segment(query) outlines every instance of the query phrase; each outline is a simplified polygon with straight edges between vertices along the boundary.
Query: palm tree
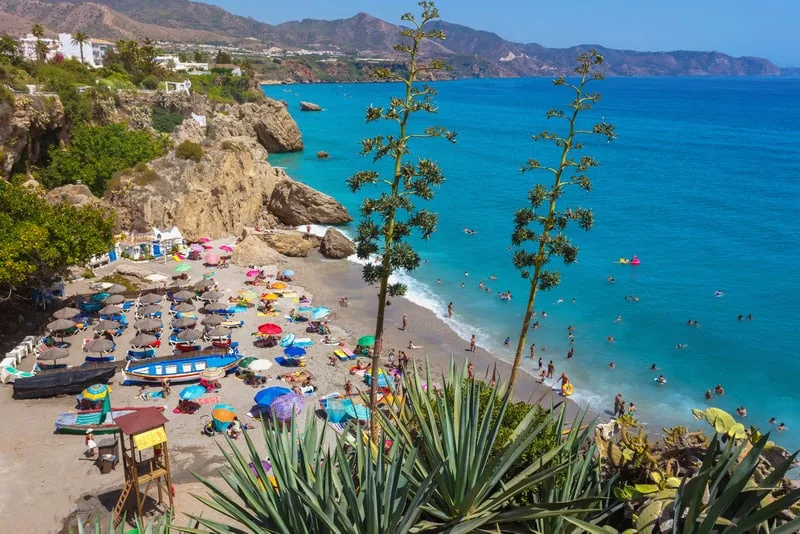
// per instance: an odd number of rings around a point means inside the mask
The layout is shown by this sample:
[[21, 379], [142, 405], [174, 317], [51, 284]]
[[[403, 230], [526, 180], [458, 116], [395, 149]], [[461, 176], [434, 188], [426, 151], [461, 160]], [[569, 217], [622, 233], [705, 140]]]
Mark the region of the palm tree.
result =
[[50, 47], [45, 41], [41, 40], [37, 40], [35, 47], [36, 54], [38, 61], [42, 63], [46, 60], [47, 56], [50, 51]]
[[32, 35], [38, 39], [41, 39], [44, 35], [44, 29], [40, 24], [36, 23], [32, 26], [31, 33]]
[[71, 41], [73, 45], [79, 46], [81, 63], [84, 64], [84, 58], [83, 45], [89, 41], [88, 35], [81, 31], [77, 31], [73, 36]]

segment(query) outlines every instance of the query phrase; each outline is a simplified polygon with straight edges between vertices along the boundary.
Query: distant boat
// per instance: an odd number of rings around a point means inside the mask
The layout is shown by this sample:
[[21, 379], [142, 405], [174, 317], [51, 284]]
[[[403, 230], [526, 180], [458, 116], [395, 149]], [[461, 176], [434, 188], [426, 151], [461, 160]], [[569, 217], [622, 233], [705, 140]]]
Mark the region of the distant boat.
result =
[[[99, 421], [102, 414], [102, 409], [83, 410], [63, 413], [57, 416], [55, 422], [56, 432], [67, 434], [85, 434], [87, 429], [92, 429], [94, 434], [104, 434], [117, 433], [119, 429], [114, 421], [118, 417], [129, 414], [142, 409], [151, 408], [148, 406], [141, 407], [128, 407], [112, 408], [110, 414], [106, 412], [104, 421]], [[158, 407], [159, 410], [163, 411], [164, 407]]]
[[208, 368], [218, 368], [228, 373], [236, 370], [239, 362], [244, 356], [237, 351], [232, 353], [203, 356], [199, 356], [192, 358], [179, 358], [163, 360], [158, 362], [138, 361], [129, 361], [123, 373], [123, 380], [125, 385], [138, 384], [153, 384], [158, 383], [167, 378], [173, 383], [189, 382], [199, 380], [203, 371]]
[[105, 384], [116, 374], [116, 368], [112, 366], [97, 367], [77, 367], [41, 372], [30, 378], [17, 378], [14, 383], [13, 397], [17, 399], [28, 399], [52, 397], [63, 394], [79, 394], [86, 388], [94, 384]]

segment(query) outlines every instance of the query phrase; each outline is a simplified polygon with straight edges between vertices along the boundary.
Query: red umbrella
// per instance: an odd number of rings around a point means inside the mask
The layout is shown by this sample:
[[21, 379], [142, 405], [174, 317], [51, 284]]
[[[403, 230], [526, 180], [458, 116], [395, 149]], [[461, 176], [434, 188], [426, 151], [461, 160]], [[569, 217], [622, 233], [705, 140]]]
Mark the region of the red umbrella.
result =
[[211, 239], [207, 237], [202, 237], [197, 241], [200, 243], [205, 243], [211, 241]]
[[280, 335], [283, 331], [279, 325], [271, 323], [266, 323], [258, 326], [258, 332], [263, 334], [274, 335]]
[[218, 265], [220, 261], [220, 257], [216, 254], [212, 253], [207, 253], [204, 259], [205, 264], [210, 265]]

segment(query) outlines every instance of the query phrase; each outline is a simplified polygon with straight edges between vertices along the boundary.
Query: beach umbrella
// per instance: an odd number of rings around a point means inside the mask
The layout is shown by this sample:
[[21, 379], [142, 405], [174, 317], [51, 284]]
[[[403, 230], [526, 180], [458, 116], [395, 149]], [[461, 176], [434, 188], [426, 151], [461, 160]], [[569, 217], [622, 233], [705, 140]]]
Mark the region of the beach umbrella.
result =
[[[270, 470], [271, 470], [271, 464], [266, 460], [261, 460], [261, 465], [265, 473], [266, 472]], [[259, 477], [259, 474], [257, 469], [254, 463], [249, 463], [248, 465], [251, 471], [255, 477]]]
[[173, 294], [172, 297], [173, 300], [189, 300], [195, 297], [195, 293], [192, 291], [186, 290], [182, 290]]
[[276, 281], [278, 282], [273, 282], [270, 287], [273, 289], [276, 289], [281, 290], [286, 288], [287, 286], [284, 282]]
[[285, 276], [291, 277], [295, 275], [294, 271], [292, 270], [284, 270], [282, 274]]
[[83, 390], [82, 394], [83, 398], [92, 401], [98, 401], [103, 399], [110, 393], [110, 388], [105, 384], [95, 384], [90, 386]]
[[223, 303], [210, 303], [205, 305], [203, 309], [208, 312], [212, 313], [225, 312], [228, 310], [228, 305]]
[[273, 362], [265, 359], [255, 359], [254, 361], [250, 362], [247, 368], [253, 371], [258, 372], [269, 370], [273, 366]]
[[137, 309], [137, 314], [143, 317], [151, 316], [156, 314], [161, 313], [162, 310], [160, 305], [151, 304], [151, 305], [142, 306]]
[[209, 243], [205, 243], [202, 245], [205, 250], [212, 250], [214, 246]]
[[261, 299], [263, 300], [272, 301], [278, 300], [279, 298], [276, 294], [272, 293], [268, 293], [263, 295], [262, 295]]
[[200, 237], [202, 238], [198, 239], [198, 242], [202, 244], [202, 243], [206, 243], [210, 241], [211, 241], [211, 239], [207, 237]]
[[247, 301], [251, 301], [257, 299], [259, 296], [255, 291], [251, 290], [243, 290], [238, 292], [239, 294], [239, 298], [240, 298]]
[[246, 274], [247, 277], [256, 277], [260, 275], [261, 273], [261, 271], [256, 269], [251, 269], [253, 270], [249, 270]]
[[67, 319], [58, 319], [47, 324], [47, 329], [51, 331], [63, 331], [75, 327], [76, 323], [74, 321]]
[[183, 302], [171, 308], [171, 310], [175, 312], [183, 313], [187, 313], [195, 311], [195, 307], [187, 302]]
[[169, 278], [168, 277], [162, 274], [158, 273], [154, 273], [145, 277], [145, 280], [156, 283], [165, 281]]
[[49, 347], [40, 353], [38, 359], [45, 360], [54, 361], [60, 359], [67, 358], [69, 355], [69, 350], [65, 348], [59, 347]]
[[251, 356], [250, 357], [246, 357], [240, 360], [237, 366], [241, 369], [246, 369], [251, 362], [258, 360], [258, 358]]
[[327, 402], [325, 409], [326, 414], [329, 422], [336, 424], [341, 422], [350, 417], [349, 412], [349, 408], [353, 403], [351, 399], [335, 399]]
[[233, 421], [236, 416], [235, 408], [227, 404], [217, 404], [212, 409], [211, 413], [215, 430], [220, 431], [224, 431]]
[[130, 344], [133, 346], [142, 347], [148, 346], [156, 342], [157, 338], [152, 335], [143, 333], [139, 333], [130, 340]]
[[190, 250], [196, 252], [202, 252], [204, 249], [202, 245], [198, 244], [194, 244], [190, 245]]
[[95, 331], [101, 332], [110, 331], [115, 331], [121, 327], [121, 323], [117, 321], [111, 320], [101, 320], [95, 327]]
[[331, 311], [330, 309], [324, 307], [320, 307], [312, 310], [312, 312], [310, 316], [311, 320], [316, 321], [323, 319], [329, 315], [330, 315]]
[[90, 341], [83, 346], [83, 350], [86, 352], [95, 352], [100, 353], [113, 351], [115, 348], [115, 344], [113, 341], [103, 338], [97, 338]]
[[218, 300], [223, 297], [223, 293], [216, 291], [205, 291], [200, 297], [201, 300], [209, 301], [213, 302]]
[[173, 328], [179, 328], [177, 329], [192, 327], [197, 323], [196, 319], [189, 317], [184, 317], [177, 319], [173, 320], [171, 324]]
[[115, 305], [107, 305], [99, 310], [98, 314], [105, 315], [114, 315], [121, 314], [123, 311], [122, 307]]
[[230, 338], [232, 334], [231, 329], [224, 327], [218, 326], [207, 332], [208, 337], [226, 337]]
[[306, 350], [301, 347], [295, 346], [289, 346], [284, 349], [284, 354], [289, 357], [300, 357], [306, 355]]
[[285, 422], [291, 420], [293, 415], [299, 415], [302, 411], [304, 402], [303, 397], [294, 393], [290, 393], [281, 396], [274, 400], [269, 407], [271, 415], [278, 421]]
[[218, 315], [211, 315], [204, 318], [201, 323], [206, 326], [218, 326], [226, 320]]
[[113, 294], [104, 300], [104, 304], [109, 305], [116, 305], [121, 304], [126, 301], [125, 297], [119, 294]]
[[272, 323], [266, 323], [258, 326], [258, 332], [263, 334], [272, 335], [278, 335], [282, 333], [283, 329], [279, 325]]
[[275, 400], [281, 396], [292, 393], [290, 389], [278, 386], [271, 386], [260, 391], [255, 395], [254, 400], [260, 407], [268, 408]]
[[72, 319], [82, 312], [78, 309], [70, 307], [65, 307], [57, 311], [52, 315], [57, 319]]
[[193, 386], [188, 386], [182, 389], [179, 395], [180, 399], [185, 400], [192, 400], [197, 399], [203, 396], [206, 391], [204, 387], [199, 385], [191, 385]]
[[151, 318], [144, 318], [135, 322], [134, 325], [135, 328], [140, 331], [147, 332], [155, 331], [160, 329], [164, 326], [161, 321]]
[[154, 293], [149, 293], [142, 296], [138, 299], [141, 304], [158, 304], [162, 302], [163, 298], [162, 296]]
[[205, 256], [204, 261], [206, 265], [218, 265], [220, 261], [220, 256], [214, 253], [209, 252]]
[[195, 329], [187, 329], [177, 334], [177, 338], [182, 341], [186, 341], [191, 342], [196, 340], [202, 337], [202, 332]]
[[210, 288], [214, 287], [216, 285], [214, 281], [210, 279], [204, 279], [195, 283], [192, 287], [200, 291], [205, 291]]
[[120, 284], [112, 284], [112, 285], [105, 289], [105, 292], [112, 294], [118, 294], [127, 291], [126, 287]]
[[232, 247], [229, 245], [222, 245], [218, 248], [220, 249], [227, 252], [233, 252], [233, 247]]
[[101, 302], [103, 301], [110, 296], [110, 293], [101, 292], [96, 294], [91, 297], [91, 300], [95, 302]]
[[201, 377], [210, 380], [217, 380], [225, 377], [225, 370], [217, 367], [208, 367], [201, 372]]
[[369, 347], [375, 344], [375, 340], [374, 336], [368, 335], [362, 337], [358, 339], [357, 344], [363, 347]]

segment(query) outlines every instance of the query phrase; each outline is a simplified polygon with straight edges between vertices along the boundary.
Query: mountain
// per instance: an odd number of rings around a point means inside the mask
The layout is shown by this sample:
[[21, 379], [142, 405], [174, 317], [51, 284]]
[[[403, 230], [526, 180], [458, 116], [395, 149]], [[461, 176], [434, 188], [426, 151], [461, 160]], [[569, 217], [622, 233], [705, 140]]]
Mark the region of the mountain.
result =
[[[221, 43], [262, 47], [276, 46], [281, 48], [337, 51], [351, 58], [361, 57], [393, 59], [398, 56], [393, 49], [400, 27], [363, 13], [346, 19], [332, 20], [307, 19], [272, 25], [232, 14], [218, 7], [187, 0], [0, 0], [0, 31], [20, 32], [19, 27], [40, 21], [50, 31], [86, 31], [91, 35], [112, 39], [149, 37], [158, 40]], [[569, 72], [578, 53], [594, 47], [606, 57], [604, 68], [607, 75], [628, 76], [780, 75], [781, 71], [767, 59], [752, 57], [735, 58], [719, 52], [674, 51], [670, 52], [645, 52], [609, 49], [599, 45], [582, 45], [561, 49], [549, 48], [536, 43], [517, 43], [506, 40], [496, 34], [442, 21], [434, 24], [448, 36], [444, 42], [429, 43], [424, 51], [427, 56], [444, 57], [453, 68], [452, 77], [501, 77], [548, 76]]]

